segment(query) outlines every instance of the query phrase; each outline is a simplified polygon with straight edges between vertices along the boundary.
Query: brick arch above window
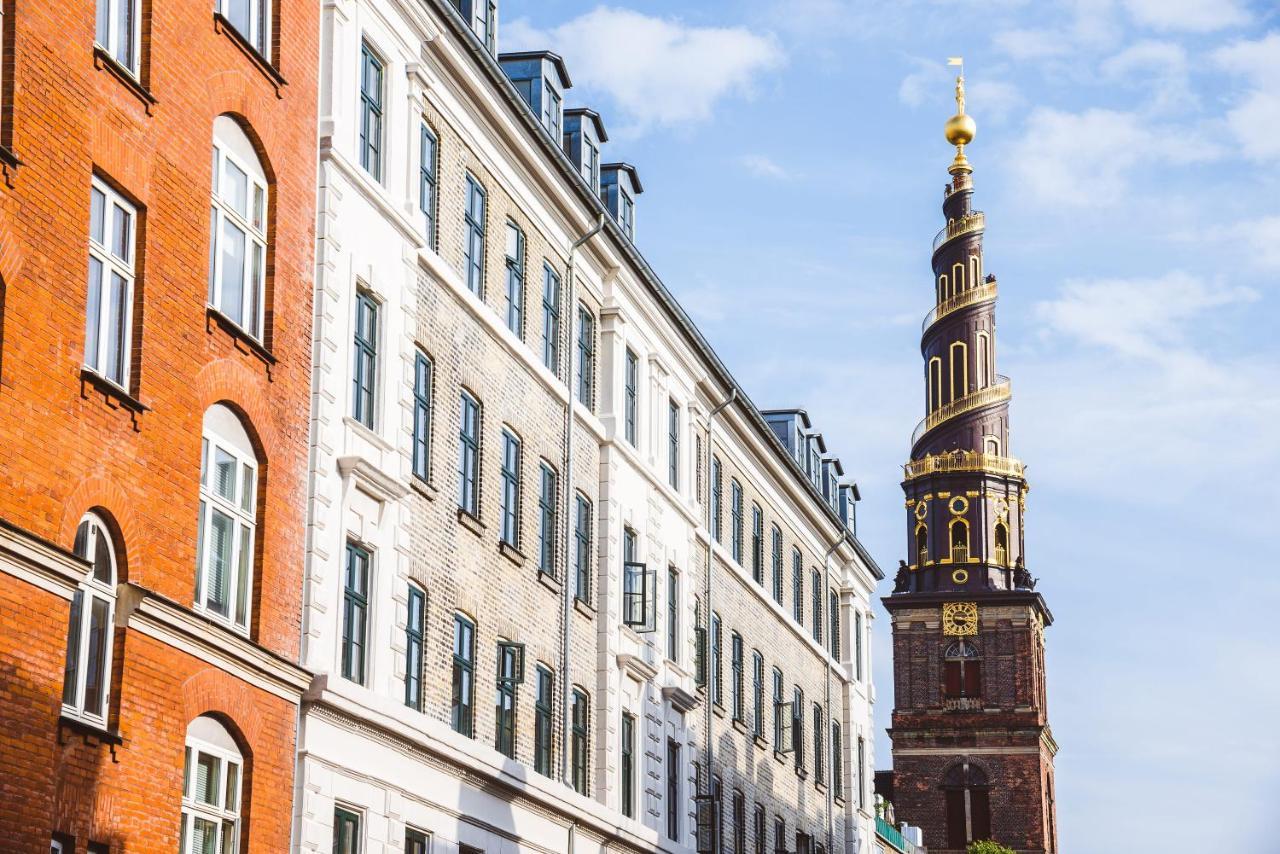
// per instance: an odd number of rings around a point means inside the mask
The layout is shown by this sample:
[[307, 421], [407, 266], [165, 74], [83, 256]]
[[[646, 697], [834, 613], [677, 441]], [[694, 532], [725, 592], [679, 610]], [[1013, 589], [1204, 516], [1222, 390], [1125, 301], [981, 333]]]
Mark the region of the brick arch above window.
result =
[[204, 667], [183, 682], [181, 699], [184, 717], [188, 722], [204, 715], [211, 716], [224, 726], [236, 741], [247, 761], [252, 756], [255, 746], [261, 743], [263, 720], [255, 702], [260, 692], [238, 679], [214, 667]]
[[62, 515], [59, 524], [57, 541], [70, 549], [81, 521], [87, 512], [93, 512], [102, 519], [112, 537], [116, 555], [118, 581], [127, 580], [131, 568], [136, 572], [142, 566], [133, 548], [141, 540], [141, 526], [133, 511], [135, 500], [109, 477], [93, 476], [81, 480], [63, 500]]

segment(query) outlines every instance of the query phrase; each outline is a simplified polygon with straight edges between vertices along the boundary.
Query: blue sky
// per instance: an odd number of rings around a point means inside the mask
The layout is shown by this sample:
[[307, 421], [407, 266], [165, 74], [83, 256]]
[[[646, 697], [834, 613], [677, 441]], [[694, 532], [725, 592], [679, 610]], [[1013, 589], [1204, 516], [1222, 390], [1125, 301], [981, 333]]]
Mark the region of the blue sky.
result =
[[[1280, 7], [1243, 0], [899, 0], [884, 5], [835, 0], [598, 4], [576, 0], [504, 0], [502, 49], [552, 47], [563, 54], [575, 83], [566, 103], [600, 109], [612, 137], [606, 157], [635, 163], [647, 188], [638, 208], [638, 244], [760, 406], [805, 405], [861, 484], [860, 535], [885, 568], [896, 567], [906, 540], [899, 479], [911, 429], [923, 413], [918, 323], [932, 302], [929, 254], [951, 153], [940, 131], [953, 106], [946, 56], [963, 55], [978, 135], [970, 150], [979, 207], [987, 211], [986, 266], [1001, 282], [998, 368], [1014, 378], [1012, 451], [1029, 464], [1028, 563], [1057, 618], [1048, 635], [1050, 713], [1061, 750], [1057, 764], [1061, 842], [1067, 851], [1272, 850], [1280, 796], [1280, 657], [1271, 627], [1280, 603], [1280, 574], [1267, 558], [1277, 529], [1272, 496], [1280, 469], [1280, 347], [1276, 336], [1280, 230]], [[878, 726], [887, 726], [892, 699], [886, 616], [877, 625]], [[882, 732], [877, 747], [882, 768], [890, 755]]]

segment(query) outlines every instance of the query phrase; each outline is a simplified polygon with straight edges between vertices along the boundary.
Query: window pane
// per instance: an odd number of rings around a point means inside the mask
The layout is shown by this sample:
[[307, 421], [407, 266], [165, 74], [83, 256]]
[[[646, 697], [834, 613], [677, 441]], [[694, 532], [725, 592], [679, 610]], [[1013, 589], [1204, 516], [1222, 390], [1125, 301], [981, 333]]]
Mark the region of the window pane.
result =
[[64, 672], [64, 684], [62, 702], [68, 705], [75, 705], [78, 687], [78, 676], [80, 652], [80, 638], [84, 592], [78, 590], [74, 595], [71, 603], [66, 652], [66, 660]]
[[225, 804], [225, 809], [230, 812], [237, 811], [238, 805], [239, 766], [232, 762], [226, 762], [227, 778]]
[[96, 715], [103, 715], [106, 690], [105, 681], [105, 669], [108, 655], [107, 640], [109, 631], [110, 613], [109, 603], [102, 598], [92, 597], [86, 668], [86, 677], [84, 707], [86, 712]]
[[246, 234], [228, 218], [223, 220], [221, 276], [221, 298], [218, 307], [221, 311], [237, 323], [243, 323], [243, 298], [245, 279]]
[[217, 854], [217, 831], [218, 825], [214, 822], [196, 816], [194, 820], [192, 849], [195, 854]]
[[215, 490], [219, 496], [234, 502], [236, 489], [237, 462], [233, 456], [221, 448], [215, 446]]
[[211, 512], [211, 528], [209, 540], [207, 607], [225, 617], [228, 613], [229, 587], [229, 572], [233, 546], [234, 523], [231, 517], [215, 509]]
[[240, 545], [239, 560], [236, 569], [236, 590], [235, 621], [241, 625], [247, 624], [248, 594], [250, 573], [253, 557], [253, 532], [251, 528], [240, 525]]
[[219, 780], [220, 774], [220, 760], [215, 757], [198, 751], [195, 780], [195, 799], [203, 803], [216, 807], [220, 806], [219, 798], [220, 794]]
[[98, 367], [99, 336], [101, 316], [101, 295], [103, 271], [103, 266], [101, 260], [91, 256], [89, 260], [89, 288], [86, 312], [86, 336], [85, 359], [86, 363], [93, 367]]
[[105, 331], [107, 348], [104, 369], [106, 376], [122, 386], [125, 380], [124, 373], [125, 355], [126, 351], [125, 332], [128, 305], [128, 284], [118, 273], [112, 272], [110, 279], [110, 288], [107, 297], [107, 325]]
[[115, 58], [132, 71], [134, 67], [134, 53], [133, 34], [135, 14], [134, 0], [118, 0], [116, 29], [117, 47], [115, 54]]
[[247, 217], [247, 210], [249, 179], [247, 173], [228, 159], [224, 159], [224, 167], [221, 197], [226, 204], [242, 216]]
[[117, 204], [113, 205], [111, 250], [113, 255], [127, 264], [131, 261], [131, 235], [132, 219], [131, 214]]

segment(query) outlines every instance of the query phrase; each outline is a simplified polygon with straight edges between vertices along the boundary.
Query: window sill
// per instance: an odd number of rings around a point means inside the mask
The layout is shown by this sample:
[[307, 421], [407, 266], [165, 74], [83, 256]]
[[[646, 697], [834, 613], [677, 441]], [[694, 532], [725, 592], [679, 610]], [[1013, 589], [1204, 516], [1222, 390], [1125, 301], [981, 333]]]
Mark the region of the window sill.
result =
[[3, 175], [6, 185], [13, 187], [13, 178], [19, 166], [24, 164], [12, 149], [4, 145], [0, 145], [0, 171]]
[[589, 602], [576, 596], [574, 598], [574, 608], [589, 619], [594, 619], [597, 613], [596, 608], [592, 606]]
[[252, 45], [227, 18], [220, 13], [215, 11], [213, 15], [215, 31], [227, 36], [268, 80], [276, 90], [277, 97], [280, 97], [280, 88], [289, 85], [274, 65]]
[[714, 714], [718, 717], [723, 719], [726, 714], [724, 706], [718, 703], [713, 702], [712, 706], [712, 710]]
[[135, 74], [116, 60], [102, 46], [94, 45], [94, 65], [99, 70], [106, 70], [128, 89], [134, 95], [143, 103], [146, 114], [151, 116], [152, 108], [159, 103], [147, 87], [143, 85]]
[[815, 781], [815, 789], [819, 792], [825, 793], [827, 790], [827, 785], [823, 782], [819, 781]]
[[123, 736], [118, 732], [64, 712], [58, 718], [58, 743], [63, 745], [63, 731], [68, 730], [79, 736], [85, 745], [107, 745], [111, 751], [113, 762], [118, 761], [116, 757], [115, 748], [124, 742]]
[[88, 398], [86, 391], [86, 386], [92, 386], [94, 390], [102, 394], [107, 404], [113, 408], [121, 408], [129, 412], [136, 428], [138, 415], [152, 411], [149, 407], [130, 394], [123, 388], [87, 366], [82, 366], [80, 373], [82, 397]]
[[429, 482], [415, 476], [410, 477], [410, 485], [414, 490], [427, 500], [434, 501], [438, 498], [439, 492], [438, 488]]
[[797, 767], [795, 772], [798, 779], [802, 781], [807, 780], [809, 773], [805, 768], [801, 767]]
[[559, 594], [563, 591], [562, 583], [555, 576], [540, 569], [537, 571], [537, 579], [539, 583], [555, 594]]
[[846, 799], [841, 795], [837, 794], [833, 796], [833, 802], [837, 805], [842, 807], [846, 805]]
[[215, 325], [230, 335], [238, 348], [243, 348], [263, 361], [269, 368], [275, 365], [278, 361], [267, 347], [255, 338], [246, 330], [217, 308], [213, 306], [207, 306], [206, 312], [207, 320], [207, 330], [211, 333]]
[[479, 519], [464, 508], [458, 508], [457, 513], [457, 517], [459, 522], [462, 526], [478, 536], [483, 537], [487, 528]]
[[752, 740], [757, 747], [761, 749], [767, 749], [768, 743], [764, 737], [758, 735], [754, 735]]
[[775, 749], [773, 752], [774, 759], [780, 764], [785, 764], [787, 760], [788, 754], [779, 751]]
[[522, 552], [514, 546], [504, 541], [500, 541], [498, 545], [499, 551], [502, 555], [517, 567], [523, 567], [526, 561], [526, 559]]
[[732, 725], [734, 729], [741, 733], [747, 733], [748, 729], [745, 721], [739, 718], [734, 718], [732, 721]]

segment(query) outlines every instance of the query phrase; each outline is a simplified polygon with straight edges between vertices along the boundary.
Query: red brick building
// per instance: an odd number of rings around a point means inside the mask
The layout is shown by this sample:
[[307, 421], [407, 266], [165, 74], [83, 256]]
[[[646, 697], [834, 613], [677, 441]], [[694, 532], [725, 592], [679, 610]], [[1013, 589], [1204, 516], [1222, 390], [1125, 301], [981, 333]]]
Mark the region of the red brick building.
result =
[[2, 0], [0, 107], [0, 625], [0, 847], [7, 852], [167, 852], [197, 850], [276, 852], [289, 848], [297, 707], [308, 676], [297, 667], [304, 544], [314, 218], [319, 3], [304, 0]]
[[1048, 721], [1043, 631], [1053, 618], [1025, 563], [1024, 515], [1028, 486], [1023, 465], [1009, 449], [1010, 380], [996, 373], [996, 277], [985, 273], [982, 246], [986, 216], [973, 208], [972, 171], [964, 151], [976, 129], [964, 112], [963, 78], [957, 80], [958, 113], [947, 124], [947, 139], [958, 147], [942, 205], [946, 223], [934, 240], [932, 262], [936, 301], [923, 326], [921, 349], [925, 364], [927, 413], [913, 434], [911, 460], [904, 469], [909, 559], [901, 563], [893, 594], [883, 600], [892, 618], [894, 672], [893, 769], [888, 793], [900, 818], [922, 829], [930, 853], [963, 852], [970, 841], [992, 839], [1023, 854], [1057, 853], [1053, 763], [1057, 748]]

